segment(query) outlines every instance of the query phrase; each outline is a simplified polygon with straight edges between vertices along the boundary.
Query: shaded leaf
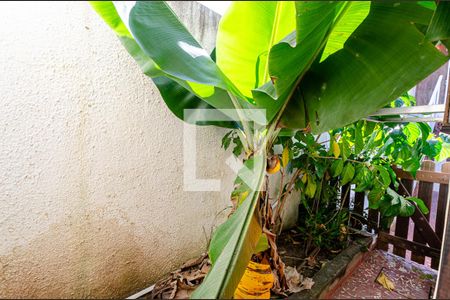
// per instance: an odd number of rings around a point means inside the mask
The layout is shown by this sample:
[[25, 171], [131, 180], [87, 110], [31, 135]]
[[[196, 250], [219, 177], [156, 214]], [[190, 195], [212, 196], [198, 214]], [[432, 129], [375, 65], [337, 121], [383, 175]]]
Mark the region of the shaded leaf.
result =
[[397, 215], [404, 217], [409, 217], [413, 215], [415, 210], [415, 206], [408, 201], [404, 198], [400, 196], [400, 205], [399, 214]]
[[339, 159], [333, 162], [330, 169], [332, 177], [336, 177], [340, 175], [342, 172], [344, 164], [343, 160]]
[[415, 158], [411, 158], [411, 159], [401, 164], [403, 169], [408, 172], [410, 172], [415, 178], [415, 175], [417, 171], [420, 167], [420, 163], [419, 159]]
[[422, 141], [425, 143], [431, 131], [431, 127], [426, 123], [418, 122], [420, 123], [416, 123], [419, 127], [421, 131], [422, 137]]
[[425, 203], [424, 203], [422, 199], [415, 197], [407, 197], [406, 199], [415, 203], [422, 213], [426, 215], [429, 213], [429, 210]]
[[379, 206], [379, 201], [385, 193], [385, 191], [381, 186], [377, 185], [375, 185], [373, 189], [368, 193], [369, 207], [373, 209], [377, 209]]
[[422, 152], [426, 155], [431, 158], [434, 158], [438, 156], [442, 148], [442, 144], [440, 141], [436, 140], [428, 140], [424, 143], [423, 147]]
[[434, 13], [430, 24], [428, 27], [426, 34], [426, 38], [431, 41], [436, 41], [440, 40], [442, 41], [446, 40], [450, 38], [450, 2], [446, 1], [439, 1], [436, 9]]

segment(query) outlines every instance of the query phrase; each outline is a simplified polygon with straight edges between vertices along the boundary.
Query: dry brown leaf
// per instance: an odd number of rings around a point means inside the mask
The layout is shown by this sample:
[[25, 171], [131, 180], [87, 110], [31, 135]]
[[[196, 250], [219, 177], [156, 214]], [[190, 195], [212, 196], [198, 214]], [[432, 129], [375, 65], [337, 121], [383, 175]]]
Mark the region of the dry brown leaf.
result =
[[189, 268], [195, 266], [199, 264], [205, 259], [206, 255], [205, 253], [200, 256], [201, 257], [191, 259], [187, 261], [187, 262], [182, 265], [181, 269], [184, 269]]
[[308, 266], [314, 267], [317, 263], [316, 258], [314, 256], [310, 256], [306, 258], [306, 259]]
[[302, 282], [302, 287], [303, 285], [304, 289], [308, 289], [308, 290], [312, 288], [312, 286], [316, 283], [311, 279], [313, 278], [306, 277]]
[[200, 271], [205, 274], [207, 274], [209, 271], [211, 267], [209, 264], [204, 264], [201, 268], [201, 270]]
[[201, 272], [198, 270], [197, 270], [193, 272], [190, 272], [184, 275], [184, 278], [189, 282], [194, 281], [198, 279], [204, 278], [206, 275], [206, 274]]
[[395, 288], [394, 283], [382, 272], [381, 271], [379, 275], [376, 280], [379, 284], [380, 284], [385, 288], [390, 291], [393, 291]]
[[297, 293], [303, 290], [311, 289], [314, 284], [314, 282], [311, 278], [305, 277], [298, 273], [297, 269], [289, 266], [286, 269], [286, 278], [288, 286], [290, 291], [294, 293]]
[[286, 281], [290, 291], [295, 293], [300, 291], [302, 290], [300, 287], [303, 277], [298, 273], [297, 269], [290, 266], [287, 266], [285, 270]]

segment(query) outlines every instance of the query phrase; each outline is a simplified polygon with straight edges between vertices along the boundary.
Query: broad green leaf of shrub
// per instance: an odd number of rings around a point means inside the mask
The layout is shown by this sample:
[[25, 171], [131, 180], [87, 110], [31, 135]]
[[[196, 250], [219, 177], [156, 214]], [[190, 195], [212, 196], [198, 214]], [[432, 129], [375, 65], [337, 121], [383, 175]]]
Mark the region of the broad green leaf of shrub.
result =
[[355, 173], [355, 169], [353, 165], [349, 162], [347, 162], [344, 167], [342, 171], [341, 177], [342, 177], [341, 181], [341, 185], [344, 185], [350, 182], [354, 177]]
[[316, 192], [317, 186], [317, 184], [313, 176], [308, 176], [308, 182], [306, 186], [305, 194], [310, 198], [314, 198]]
[[425, 203], [424, 203], [422, 199], [415, 197], [407, 197], [406, 199], [415, 203], [422, 213], [426, 215], [429, 213], [429, 210]]
[[336, 177], [340, 175], [342, 172], [344, 164], [343, 160], [339, 159], [336, 159], [332, 164], [330, 169], [332, 177]]
[[381, 185], [377, 184], [375, 185], [374, 185], [373, 189], [369, 191], [368, 196], [369, 203], [369, 207], [372, 209], [377, 209], [379, 208], [380, 200], [383, 196], [385, 193], [385, 191]]
[[415, 123], [410, 123], [404, 127], [403, 131], [407, 138], [407, 140], [408, 144], [413, 145], [419, 137], [421, 133], [420, 127]]
[[380, 165], [378, 165], [374, 166], [375, 170], [378, 171], [379, 174], [385, 187], [388, 187], [391, 183], [391, 179], [388, 170], [384, 167]]

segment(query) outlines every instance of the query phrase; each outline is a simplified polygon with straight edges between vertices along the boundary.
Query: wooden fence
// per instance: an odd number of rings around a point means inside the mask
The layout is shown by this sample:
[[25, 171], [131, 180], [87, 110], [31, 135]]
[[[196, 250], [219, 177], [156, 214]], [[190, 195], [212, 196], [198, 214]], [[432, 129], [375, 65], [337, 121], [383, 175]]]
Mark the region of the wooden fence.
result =
[[[429, 209], [430, 213], [424, 215], [417, 207], [413, 216], [409, 217], [397, 217], [394, 221], [390, 229], [385, 231], [379, 229], [379, 215], [378, 211], [368, 210], [368, 222], [367, 226], [370, 232], [373, 228], [378, 234], [378, 238], [377, 247], [386, 251], [390, 251], [399, 256], [409, 258], [407, 251], [410, 251], [410, 259], [421, 264], [426, 264], [426, 257], [431, 258], [430, 266], [437, 270], [439, 266], [440, 252], [445, 225], [445, 214], [447, 207], [448, 189], [448, 185], [450, 178], [450, 162], [447, 162], [442, 165], [441, 171], [435, 171], [435, 162], [427, 160], [422, 163], [421, 169], [417, 173], [416, 178], [414, 178], [408, 173], [400, 169], [394, 169], [401, 183], [398, 192], [404, 196], [415, 196], [423, 200]], [[367, 203], [364, 193], [354, 193], [352, 212], [355, 216], [364, 215], [364, 204]], [[435, 192], [433, 188], [434, 184], [438, 185], [438, 192]], [[343, 191], [350, 187], [346, 186]]]

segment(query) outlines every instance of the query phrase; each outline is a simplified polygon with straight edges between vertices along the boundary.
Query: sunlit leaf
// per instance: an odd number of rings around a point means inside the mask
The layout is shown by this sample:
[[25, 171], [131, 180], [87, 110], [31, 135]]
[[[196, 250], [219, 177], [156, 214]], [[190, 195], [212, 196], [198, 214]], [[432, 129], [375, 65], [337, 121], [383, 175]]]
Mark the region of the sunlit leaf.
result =
[[413, 145], [419, 137], [421, 133], [420, 127], [415, 123], [410, 123], [404, 127], [403, 131], [407, 138], [408, 143], [411, 145]]
[[349, 162], [347, 162], [344, 167], [341, 175], [342, 179], [341, 180], [341, 185], [344, 185], [350, 182], [353, 178], [355, 174], [355, 169], [353, 165]]
[[220, 68], [240, 90], [247, 97], [252, 98], [251, 90], [258, 87], [270, 80], [267, 63], [271, 47], [277, 43], [290, 33], [295, 30], [295, 7], [293, 1], [237, 1], [232, 3], [225, 14], [220, 21], [217, 36], [217, 63]]
[[282, 164], [284, 168], [288, 165], [290, 157], [290, 150], [288, 146], [285, 146], [282, 153]]
[[312, 176], [311, 176], [309, 177], [308, 178], [308, 182], [306, 186], [305, 194], [310, 198], [314, 198], [314, 196], [316, 192], [317, 187], [317, 183], [316, 182]]

